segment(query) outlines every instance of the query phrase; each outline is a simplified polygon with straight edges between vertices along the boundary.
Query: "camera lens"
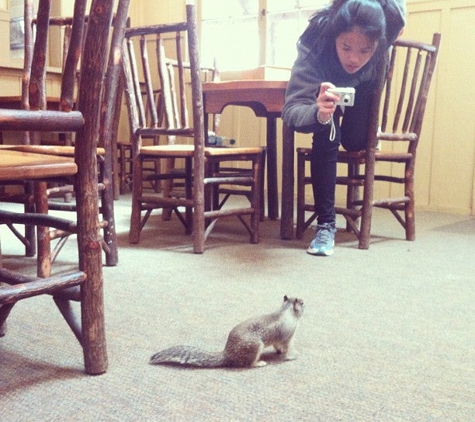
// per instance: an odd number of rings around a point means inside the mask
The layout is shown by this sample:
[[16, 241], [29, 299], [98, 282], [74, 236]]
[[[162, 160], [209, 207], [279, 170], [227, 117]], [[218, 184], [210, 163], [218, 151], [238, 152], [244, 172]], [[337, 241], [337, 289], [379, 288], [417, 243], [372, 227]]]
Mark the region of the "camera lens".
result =
[[344, 104], [346, 104], [350, 102], [350, 100], [349, 95], [345, 95], [342, 100]]

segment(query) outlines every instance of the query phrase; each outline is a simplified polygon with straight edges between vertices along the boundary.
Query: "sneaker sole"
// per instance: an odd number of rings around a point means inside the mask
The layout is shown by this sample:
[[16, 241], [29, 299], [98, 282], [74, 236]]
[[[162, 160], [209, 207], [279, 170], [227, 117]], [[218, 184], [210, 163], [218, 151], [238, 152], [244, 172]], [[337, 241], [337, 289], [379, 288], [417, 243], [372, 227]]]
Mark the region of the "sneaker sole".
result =
[[333, 249], [326, 251], [324, 251], [316, 250], [312, 248], [308, 248], [306, 252], [311, 255], [316, 256], [330, 256], [334, 254], [334, 250]]

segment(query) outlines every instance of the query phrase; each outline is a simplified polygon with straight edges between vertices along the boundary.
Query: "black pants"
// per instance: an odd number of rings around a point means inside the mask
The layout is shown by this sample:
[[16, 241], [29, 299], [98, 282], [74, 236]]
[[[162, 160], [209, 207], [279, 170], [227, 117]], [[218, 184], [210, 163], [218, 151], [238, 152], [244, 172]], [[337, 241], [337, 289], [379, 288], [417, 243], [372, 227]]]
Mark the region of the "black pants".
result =
[[337, 156], [340, 143], [347, 151], [359, 151], [366, 148], [371, 100], [374, 87], [374, 83], [365, 83], [355, 87], [355, 102], [353, 107], [346, 107], [343, 115], [339, 107], [334, 115], [336, 134], [334, 141], [330, 141], [330, 125], [323, 127], [321, 131], [315, 132], [313, 136], [311, 163], [311, 171], [313, 190], [318, 224], [335, 223], [335, 194], [337, 167]]

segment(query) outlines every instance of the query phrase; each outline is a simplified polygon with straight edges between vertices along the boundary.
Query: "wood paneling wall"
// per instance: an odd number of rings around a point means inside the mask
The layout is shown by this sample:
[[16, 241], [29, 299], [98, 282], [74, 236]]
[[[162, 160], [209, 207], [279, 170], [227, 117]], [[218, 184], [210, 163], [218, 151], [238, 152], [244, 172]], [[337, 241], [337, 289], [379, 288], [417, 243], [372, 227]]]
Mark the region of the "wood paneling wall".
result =
[[475, 0], [419, 0], [408, 2], [408, 24], [404, 37], [430, 41], [432, 32], [441, 32], [443, 36], [438, 66], [433, 83], [419, 150], [416, 177], [416, 192], [417, 206], [422, 209], [475, 215], [475, 191], [474, 187], [475, 173], [475, 80], [474, 76], [475, 54], [475, 25]]

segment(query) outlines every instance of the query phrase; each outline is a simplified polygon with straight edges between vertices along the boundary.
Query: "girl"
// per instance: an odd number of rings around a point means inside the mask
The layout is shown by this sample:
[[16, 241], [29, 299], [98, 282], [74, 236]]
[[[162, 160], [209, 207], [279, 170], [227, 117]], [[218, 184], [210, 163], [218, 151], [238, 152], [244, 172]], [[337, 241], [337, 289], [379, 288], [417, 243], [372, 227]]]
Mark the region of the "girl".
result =
[[[369, 120], [370, 99], [375, 87], [377, 61], [385, 58], [387, 49], [401, 33], [405, 23], [405, 0], [334, 0], [331, 4], [316, 13], [311, 19], [307, 28], [300, 38], [297, 45], [298, 53], [287, 88], [282, 117], [285, 123], [299, 132], [313, 133], [311, 171], [317, 221], [316, 234], [306, 252], [313, 255], [332, 255], [336, 230], [335, 223], [335, 195], [337, 156], [340, 142], [346, 150], [357, 151], [366, 148], [366, 130]], [[343, 108], [334, 104], [340, 98], [327, 90], [336, 87], [355, 87], [355, 106]]]

